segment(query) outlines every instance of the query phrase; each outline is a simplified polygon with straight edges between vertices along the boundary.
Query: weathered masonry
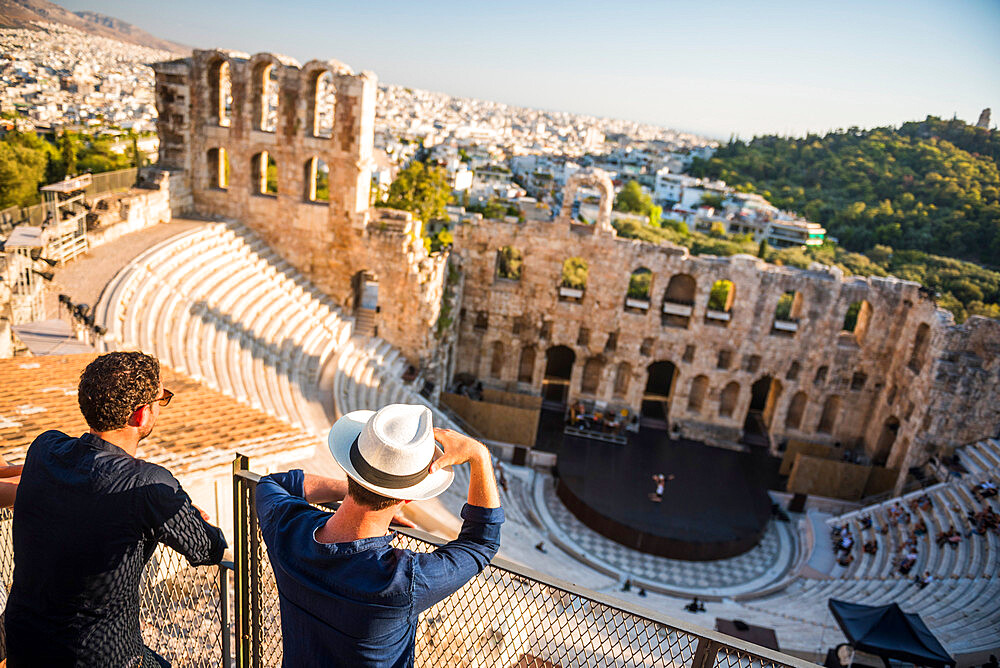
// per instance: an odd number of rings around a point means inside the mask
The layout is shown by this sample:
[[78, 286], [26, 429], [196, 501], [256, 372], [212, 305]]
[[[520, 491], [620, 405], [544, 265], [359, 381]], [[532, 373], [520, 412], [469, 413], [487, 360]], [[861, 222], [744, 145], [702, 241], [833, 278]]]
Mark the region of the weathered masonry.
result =
[[1000, 425], [1000, 321], [974, 317], [959, 327], [918, 284], [894, 279], [845, 277], [838, 270], [819, 266], [807, 271], [770, 265], [754, 257], [692, 257], [685, 248], [619, 239], [609, 222], [613, 187], [606, 173], [582, 170], [568, 181], [563, 201], [572, 203], [579, 187], [595, 188], [601, 199], [595, 224], [582, 226], [570, 220], [571, 205], [553, 222], [481, 221], [456, 229], [452, 275], [446, 276], [447, 256], [424, 251], [419, 224], [404, 213], [372, 209], [369, 202], [376, 78], [370, 73], [356, 74], [338, 61], [312, 61], [302, 66], [283, 56], [212, 50], [155, 66], [162, 167], [170, 169], [173, 206], [243, 221], [357, 319], [357, 330], [385, 337], [442, 387], [455, 372], [472, 373], [493, 387], [528, 392], [562, 404], [582, 397], [643, 416], [644, 420], [708, 442], [731, 443], [750, 433], [773, 445], [786, 437], [863, 448], [874, 462], [905, 470], [933, 453], [996, 434]]
[[356, 74], [337, 61], [311, 61], [302, 67], [290, 58], [263, 53], [252, 56], [230, 51], [195, 51], [193, 57], [155, 64], [161, 167], [182, 173], [191, 197], [188, 207], [201, 214], [236, 219], [251, 227], [290, 264], [299, 269], [337, 302], [358, 317], [359, 327], [388, 339], [416, 363], [434, 367], [436, 340], [433, 334], [441, 301], [446, 256], [428, 256], [420, 239], [419, 224], [400, 212], [377, 212], [369, 206], [376, 86], [376, 76], [367, 72]]
[[602, 213], [594, 225], [580, 225], [564, 216], [551, 222], [510, 223], [494, 221], [458, 229], [455, 250], [462, 256], [465, 279], [457, 370], [474, 374], [491, 384], [542, 394], [548, 400], [564, 402], [582, 398], [606, 403], [609, 409], [626, 407], [652, 422], [665, 421], [688, 437], [714, 442], [734, 442], [747, 432], [769, 433], [775, 441], [788, 437], [864, 448], [874, 462], [905, 469], [928, 448], [958, 445], [998, 433], [1000, 414], [1000, 322], [975, 316], [959, 327], [918, 284], [890, 278], [845, 278], [838, 269], [819, 266], [809, 271], [770, 265], [752, 256], [692, 257], [685, 248], [654, 245], [618, 237], [609, 221], [610, 194], [599, 176], [582, 174], [568, 185], [564, 202], [571, 202], [577, 185], [595, 185], [602, 194]]

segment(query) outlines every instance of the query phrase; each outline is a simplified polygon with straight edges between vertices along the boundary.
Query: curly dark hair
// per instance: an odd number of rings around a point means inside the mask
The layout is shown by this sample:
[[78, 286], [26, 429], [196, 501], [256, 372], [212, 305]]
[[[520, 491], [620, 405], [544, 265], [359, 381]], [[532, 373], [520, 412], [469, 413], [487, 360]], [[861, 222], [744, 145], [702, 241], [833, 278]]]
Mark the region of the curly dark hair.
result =
[[373, 511], [380, 511], [391, 507], [400, 502], [400, 500], [384, 496], [371, 491], [362, 486], [348, 476], [348, 495], [359, 504]]
[[125, 426], [136, 407], [155, 401], [158, 397], [160, 377], [160, 365], [155, 357], [139, 352], [113, 352], [97, 357], [87, 366], [81, 375], [78, 391], [78, 401], [82, 414], [90, 427], [99, 432], [111, 431]]

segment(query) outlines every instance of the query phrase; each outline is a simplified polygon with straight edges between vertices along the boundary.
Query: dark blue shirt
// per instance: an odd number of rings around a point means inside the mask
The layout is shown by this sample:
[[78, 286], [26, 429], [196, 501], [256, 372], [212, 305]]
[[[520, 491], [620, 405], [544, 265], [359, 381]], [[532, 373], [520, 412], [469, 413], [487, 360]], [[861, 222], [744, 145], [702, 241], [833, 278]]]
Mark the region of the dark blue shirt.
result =
[[393, 534], [344, 543], [326, 544], [317, 541], [314, 534], [332, 515], [316, 509], [304, 500], [302, 470], [267, 475], [258, 483], [256, 497], [261, 530], [276, 578], [279, 594], [284, 654], [283, 665], [289, 668], [326, 667], [381, 667], [406, 668], [413, 666], [415, 634], [420, 613], [452, 594], [484, 569], [499, 549], [500, 527], [504, 517], [502, 508], [490, 509], [466, 504], [462, 510], [463, 526], [457, 539], [427, 554], [392, 547]]
[[131, 456], [122, 449], [89, 433], [76, 439], [54, 430], [39, 435], [28, 449], [14, 507], [13, 522], [14, 581], [5, 613], [8, 663], [12, 668], [28, 666], [99, 666], [111, 668], [133, 664], [144, 652], [139, 619], [139, 587], [142, 570], [158, 543], [163, 543], [183, 554], [192, 565], [216, 564], [221, 560], [226, 544], [221, 531], [205, 522], [175, 478], [167, 469]]

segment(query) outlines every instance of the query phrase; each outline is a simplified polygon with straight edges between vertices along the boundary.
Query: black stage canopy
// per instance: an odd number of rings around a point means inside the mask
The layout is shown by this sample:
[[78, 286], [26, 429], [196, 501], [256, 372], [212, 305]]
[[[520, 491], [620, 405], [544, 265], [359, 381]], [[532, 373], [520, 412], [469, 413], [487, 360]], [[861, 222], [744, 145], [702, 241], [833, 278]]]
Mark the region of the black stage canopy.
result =
[[830, 599], [827, 604], [853, 648], [882, 657], [888, 667], [888, 659], [896, 659], [913, 663], [920, 666], [938, 667], [955, 666], [956, 662], [933, 635], [917, 614], [903, 612], [895, 602], [884, 606], [871, 606]]

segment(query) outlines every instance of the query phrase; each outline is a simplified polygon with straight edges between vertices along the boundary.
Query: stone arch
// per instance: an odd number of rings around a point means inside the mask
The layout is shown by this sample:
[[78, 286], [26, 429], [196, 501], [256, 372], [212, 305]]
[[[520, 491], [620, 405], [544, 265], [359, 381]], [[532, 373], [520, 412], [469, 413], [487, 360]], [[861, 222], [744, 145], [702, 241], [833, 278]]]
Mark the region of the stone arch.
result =
[[546, 364], [542, 392], [544, 400], [565, 404], [568, 397], [568, 390], [576, 355], [572, 349], [563, 345], [549, 347], [546, 352]]
[[635, 300], [645, 302], [647, 307], [652, 290], [652, 286], [653, 274], [651, 270], [645, 267], [639, 267], [631, 272], [629, 279], [629, 283], [626, 298], [631, 300]]
[[707, 376], [703, 375], [698, 375], [692, 381], [689, 395], [687, 408], [689, 412], [700, 413], [703, 407], [704, 401], [708, 391], [709, 383]]
[[860, 345], [863, 341], [867, 332], [872, 313], [872, 308], [870, 304], [867, 300], [859, 300], [851, 303], [846, 311], [841, 333], [853, 336], [854, 341]]
[[274, 196], [278, 194], [278, 167], [276, 162], [272, 156], [266, 151], [261, 151], [253, 156], [251, 161], [253, 192], [256, 194]]
[[797, 380], [801, 370], [801, 365], [797, 360], [793, 360], [790, 365], [786, 373], [786, 379], [791, 381], [795, 381]]
[[207, 107], [209, 122], [222, 127], [230, 127], [232, 117], [232, 89], [231, 66], [228, 58], [220, 54], [209, 62], [206, 74], [207, 78], [208, 100]]
[[641, 413], [648, 426], [659, 426], [666, 429], [672, 395], [678, 376], [676, 365], [667, 360], [659, 360], [647, 365], [647, 379], [642, 398]]
[[283, 64], [280, 59], [272, 54], [262, 53], [254, 56], [250, 62], [251, 82], [250, 86], [253, 114], [252, 129], [260, 131], [274, 133], [277, 129], [279, 114], [279, 77]]
[[890, 415], [883, 423], [872, 459], [874, 464], [881, 465], [885, 463], [889, 457], [896, 440], [900, 426], [900, 420], [894, 415]]
[[773, 422], [774, 412], [779, 398], [783, 389], [781, 382], [770, 375], [764, 375], [756, 380], [751, 387], [751, 397], [744, 423], [744, 432], [749, 432], [762, 430], [770, 431]]
[[500, 341], [495, 341], [491, 344], [490, 353], [491, 359], [490, 372], [490, 376], [495, 379], [501, 379], [502, 375], [505, 352], [504, 344]]
[[727, 326], [731, 318], [731, 311], [735, 295], [735, 285], [730, 279], [724, 278], [714, 281], [710, 289], [705, 316], [705, 323], [720, 326]]
[[817, 428], [817, 432], [829, 434], [832, 433], [836, 425], [836, 421], [839, 416], [841, 405], [841, 397], [838, 395], [831, 395], [825, 400], [822, 413]]
[[586, 260], [580, 257], [570, 257], [563, 261], [560, 284], [560, 297], [573, 297], [577, 298], [582, 297], [582, 292], [586, 289], [589, 272], [589, 266]]
[[597, 394], [599, 389], [601, 377], [605, 364], [605, 360], [600, 356], [592, 356], [586, 360], [583, 368], [583, 372], [581, 382], [581, 392], [585, 394]]
[[915, 373], [919, 373], [924, 363], [924, 359], [929, 340], [929, 325], [926, 323], [921, 323], [918, 327], [914, 337], [914, 341], [910, 358], [908, 364], [909, 368]]
[[720, 417], [731, 417], [734, 413], [739, 397], [740, 387], [736, 381], [730, 381], [723, 389], [720, 396], [719, 413]]
[[304, 201], [321, 202], [329, 202], [329, 165], [322, 159], [314, 155], [305, 162], [303, 172], [303, 182], [304, 190], [303, 197]]
[[520, 354], [518, 372], [518, 382], [527, 383], [532, 383], [533, 381], [536, 352], [535, 346], [531, 345], [527, 345], [522, 348]]
[[334, 73], [328, 68], [307, 70], [306, 75], [308, 84], [306, 90], [308, 91], [307, 116], [309, 132], [312, 137], [328, 139], [332, 138], [335, 123], [336, 109], [336, 79]]
[[577, 191], [581, 187], [595, 187], [600, 193], [599, 213], [594, 228], [595, 233], [599, 231], [614, 233], [614, 229], [611, 225], [611, 214], [614, 196], [614, 186], [609, 174], [603, 170], [595, 168], [591, 168], [578, 171], [569, 177], [563, 190], [562, 207], [560, 211], [560, 220], [567, 223], [572, 222], [572, 207]]
[[801, 425], [804, 414], [807, 404], [807, 396], [805, 392], [800, 391], [794, 394], [790, 402], [786, 413], [785, 424], [786, 429], [799, 429]]
[[800, 290], [787, 290], [780, 296], [775, 306], [772, 333], [792, 337], [798, 328], [798, 323], [804, 312], [804, 299]]
[[616, 370], [614, 384], [614, 395], [617, 397], [623, 397], [627, 394], [630, 382], [632, 371], [631, 365], [627, 362], [623, 362], [618, 363]]
[[664, 301], [684, 305], [693, 306], [697, 287], [694, 277], [688, 274], [677, 274], [671, 277], [664, 294]]
[[208, 185], [210, 188], [223, 189], [227, 189], [229, 184], [229, 175], [230, 169], [228, 157], [226, 149], [221, 147], [214, 147], [207, 150], [207, 167]]

